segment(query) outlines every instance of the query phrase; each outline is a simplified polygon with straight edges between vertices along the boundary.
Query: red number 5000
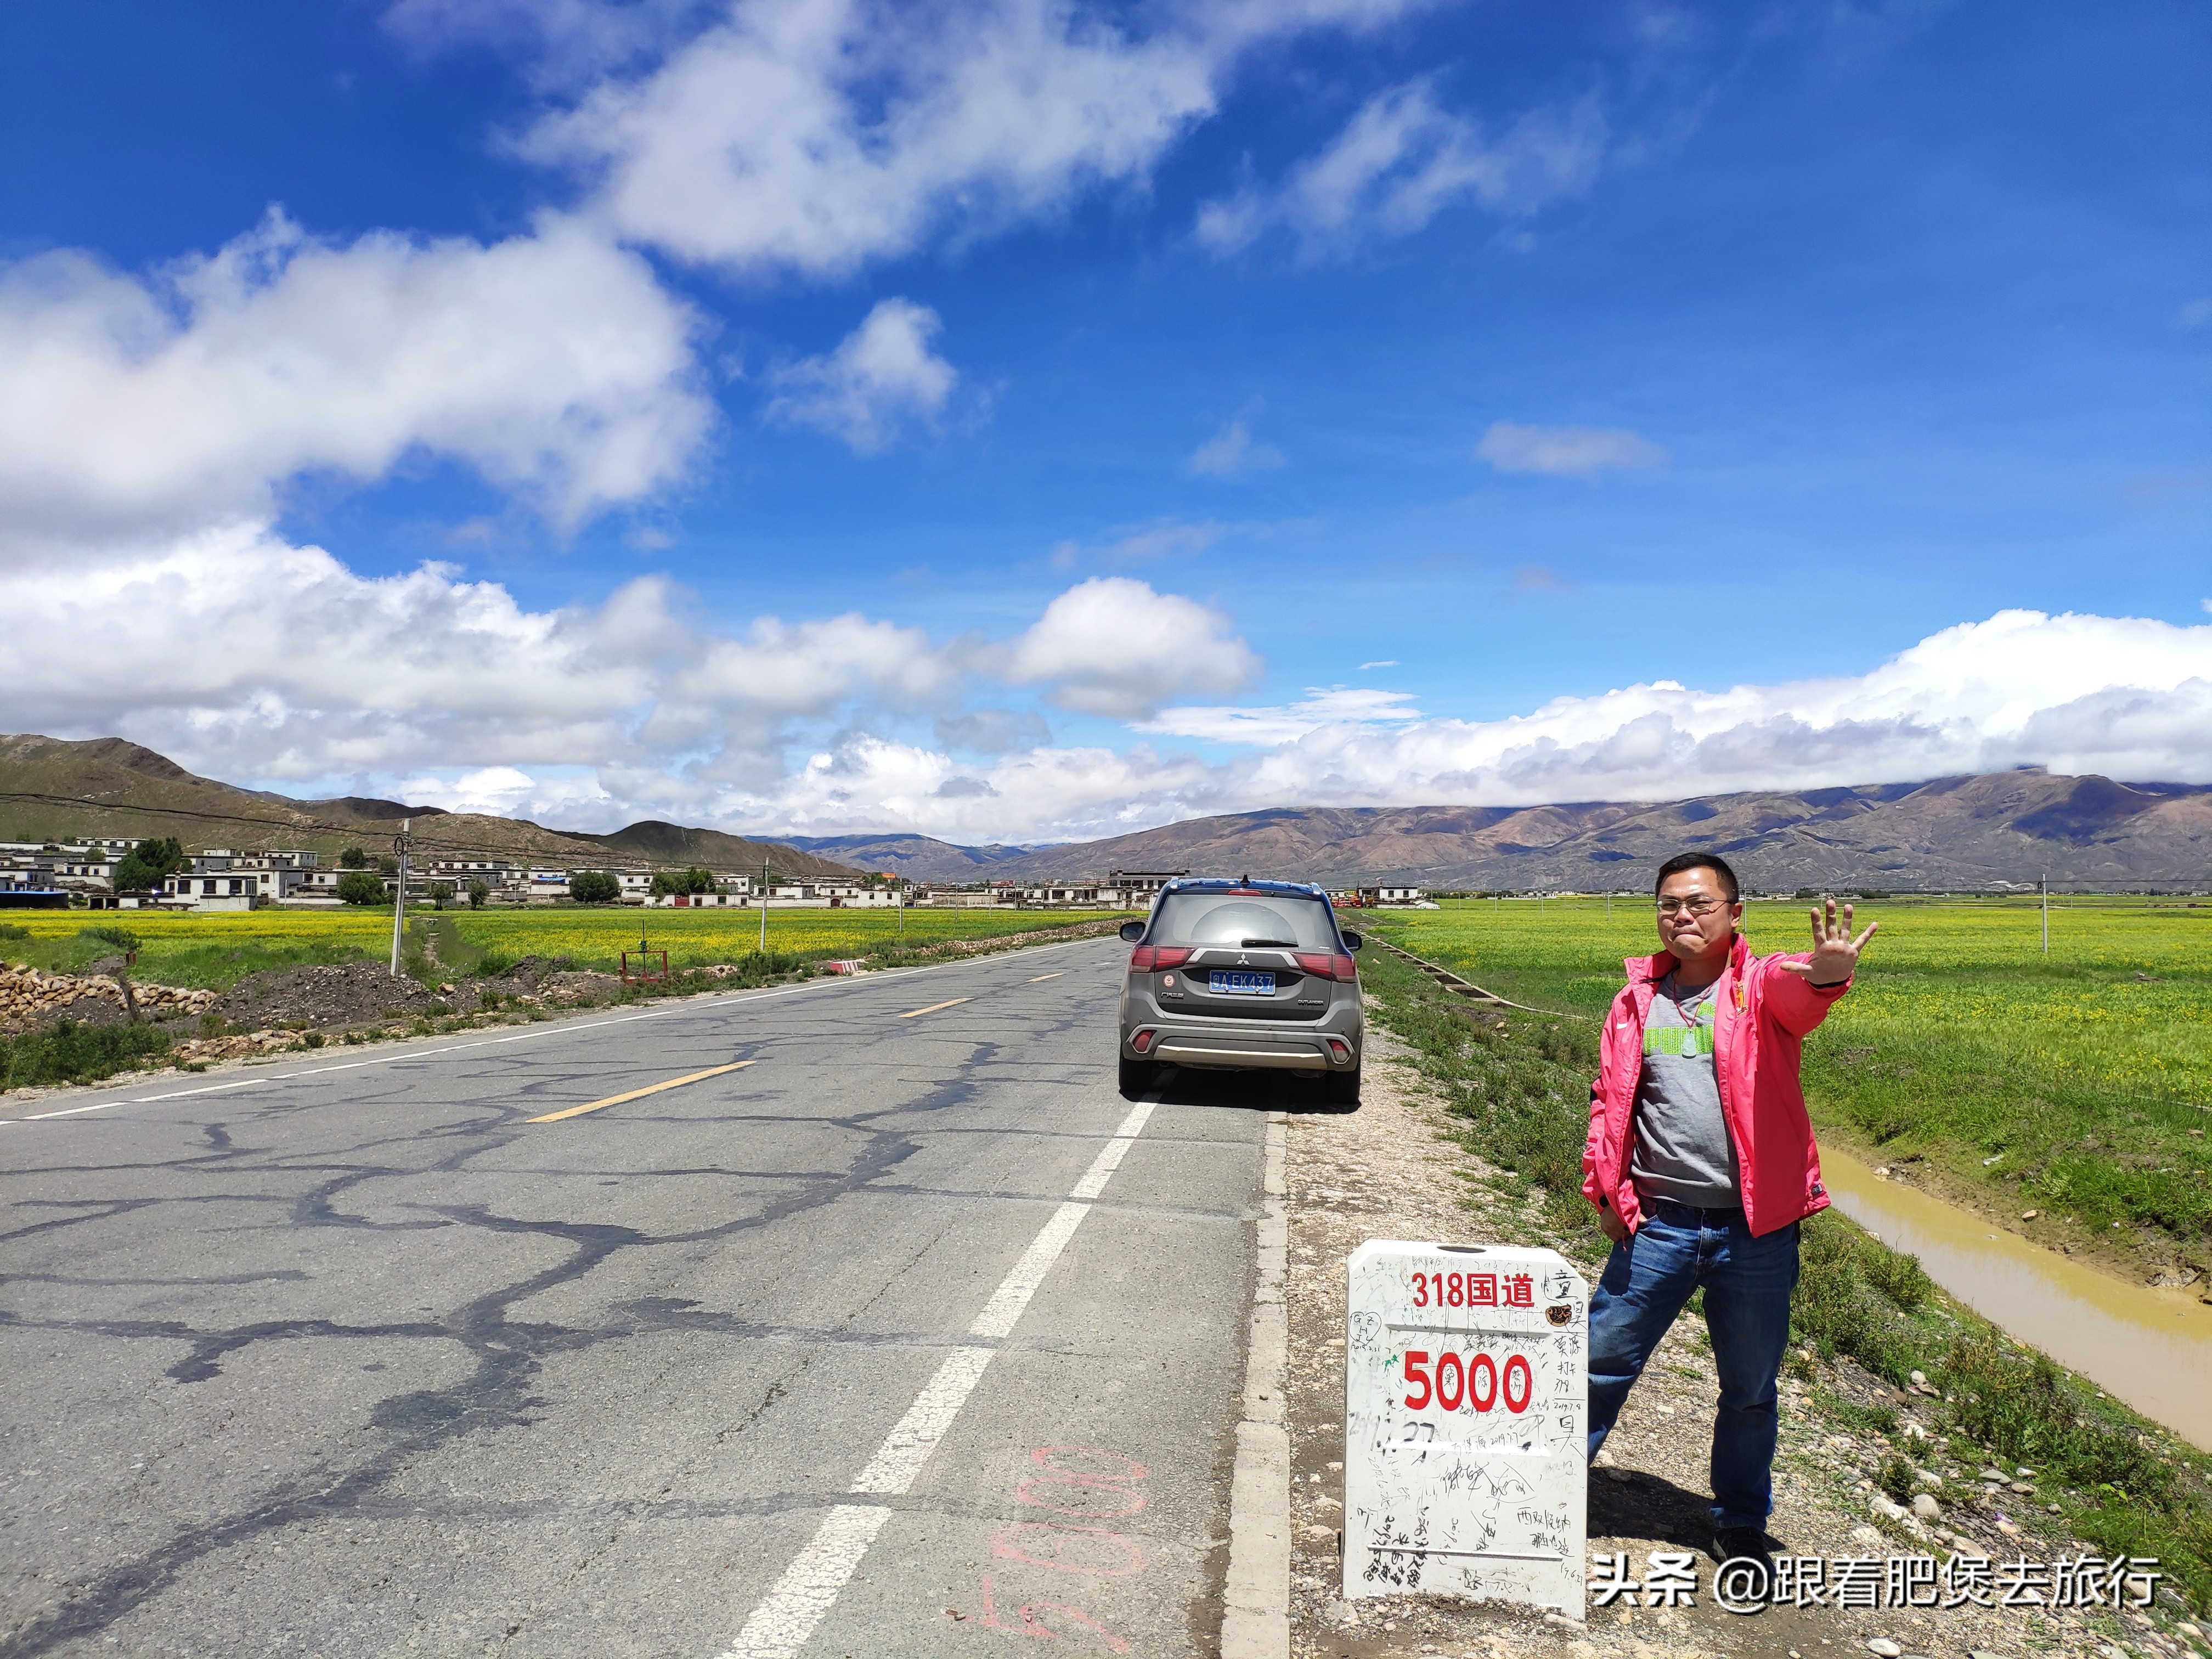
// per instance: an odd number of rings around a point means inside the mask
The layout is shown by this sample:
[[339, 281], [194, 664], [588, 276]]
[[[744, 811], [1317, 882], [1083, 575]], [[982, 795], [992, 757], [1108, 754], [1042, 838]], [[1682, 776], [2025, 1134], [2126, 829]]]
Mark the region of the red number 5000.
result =
[[1407, 1392], [1404, 1403], [1410, 1410], [1425, 1410], [1433, 1402], [1446, 1413], [1467, 1409], [1486, 1413], [1502, 1403], [1510, 1413], [1526, 1412], [1534, 1392], [1533, 1373], [1525, 1355], [1509, 1355], [1501, 1369], [1489, 1354], [1478, 1353], [1466, 1357], [1448, 1351], [1435, 1357], [1432, 1373], [1431, 1355], [1425, 1351], [1408, 1350], [1403, 1357], [1403, 1375], [1409, 1389], [1418, 1384], [1419, 1393]]

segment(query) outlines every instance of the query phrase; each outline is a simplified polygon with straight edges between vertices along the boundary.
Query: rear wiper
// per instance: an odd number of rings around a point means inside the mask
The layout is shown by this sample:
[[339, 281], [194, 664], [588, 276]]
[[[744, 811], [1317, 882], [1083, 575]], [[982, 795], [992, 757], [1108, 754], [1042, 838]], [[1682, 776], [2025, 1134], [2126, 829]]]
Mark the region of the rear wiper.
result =
[[1295, 948], [1297, 942], [1294, 940], [1264, 939], [1245, 939], [1241, 941], [1241, 948], [1267, 947]]

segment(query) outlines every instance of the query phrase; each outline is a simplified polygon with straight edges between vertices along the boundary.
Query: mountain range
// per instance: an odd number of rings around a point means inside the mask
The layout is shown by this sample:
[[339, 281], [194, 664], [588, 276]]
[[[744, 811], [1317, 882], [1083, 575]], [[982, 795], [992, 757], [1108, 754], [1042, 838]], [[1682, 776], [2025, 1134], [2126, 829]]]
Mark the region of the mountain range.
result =
[[2096, 775], [2063, 776], [2031, 769], [1913, 783], [1703, 796], [1668, 803], [1583, 803], [1525, 807], [1434, 806], [1369, 809], [1282, 809], [1198, 818], [1108, 840], [1036, 848], [958, 846], [919, 836], [854, 836], [800, 841], [808, 848], [926, 881], [1060, 880], [1129, 870], [1242, 872], [1341, 885], [1402, 881], [1437, 888], [1600, 890], [1647, 887], [1655, 866], [1671, 854], [1696, 848], [1719, 853], [1759, 890], [1976, 889], [2000, 883], [2101, 886], [2212, 884], [2212, 787], [2164, 783], [2122, 783]]
[[1655, 865], [1674, 852], [1695, 848], [1718, 852], [1759, 890], [1932, 890], [2014, 885], [2204, 887], [2212, 884], [2212, 787], [2055, 775], [2035, 768], [1917, 782], [1699, 796], [1667, 803], [1581, 803], [1521, 807], [1286, 808], [1197, 818], [1107, 840], [1042, 846], [963, 846], [916, 835], [851, 835], [768, 842], [649, 819], [605, 835], [555, 830], [531, 822], [356, 797], [305, 801], [200, 778], [152, 750], [116, 738], [73, 741], [29, 735], [0, 738], [0, 838], [36, 840], [89, 835], [174, 835], [190, 845], [372, 847], [411, 817], [416, 848], [433, 856], [519, 856], [574, 865], [609, 859], [747, 871], [766, 860], [781, 876], [827, 876], [886, 870], [921, 882], [1065, 881], [1132, 870], [1232, 873], [1345, 884], [1395, 881], [1445, 889], [1622, 890], [1648, 888]]
[[851, 867], [787, 846], [648, 820], [604, 836], [552, 830], [532, 822], [361, 797], [305, 799], [238, 787], [193, 774], [155, 751], [118, 738], [73, 741], [24, 734], [0, 737], [0, 838], [22, 842], [80, 836], [175, 836], [190, 849], [220, 844], [244, 850], [301, 848], [332, 854], [356, 844], [374, 854], [386, 852], [402, 820], [412, 820], [412, 844], [423, 857], [523, 858], [568, 866], [611, 862], [610, 854], [651, 865], [700, 864], [720, 870], [757, 870], [764, 859], [782, 876], [850, 876]]

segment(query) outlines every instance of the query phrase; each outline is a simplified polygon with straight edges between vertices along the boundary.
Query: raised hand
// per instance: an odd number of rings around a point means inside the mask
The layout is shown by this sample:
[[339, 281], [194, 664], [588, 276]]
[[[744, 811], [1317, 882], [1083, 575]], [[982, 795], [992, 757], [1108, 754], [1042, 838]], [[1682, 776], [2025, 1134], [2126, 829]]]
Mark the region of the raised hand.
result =
[[1826, 901], [1824, 918], [1822, 909], [1815, 907], [1810, 914], [1814, 946], [1808, 963], [1779, 963], [1783, 969], [1805, 978], [1818, 987], [1838, 984], [1853, 975], [1860, 952], [1878, 930], [1879, 922], [1872, 922], [1855, 939], [1850, 933], [1854, 911], [1848, 902], [1842, 908], [1840, 923], [1834, 899]]

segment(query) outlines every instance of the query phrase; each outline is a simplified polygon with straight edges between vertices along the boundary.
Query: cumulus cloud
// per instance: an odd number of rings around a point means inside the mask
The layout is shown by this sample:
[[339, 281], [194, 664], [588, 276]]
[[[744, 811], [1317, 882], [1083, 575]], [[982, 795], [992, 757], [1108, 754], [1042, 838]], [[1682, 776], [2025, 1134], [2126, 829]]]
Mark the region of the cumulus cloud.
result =
[[1583, 193], [1595, 179], [1605, 151], [1607, 123], [1594, 95], [1567, 106], [1533, 109], [1493, 137], [1486, 136], [1479, 124], [1439, 106], [1431, 80], [1423, 78], [1392, 88], [1369, 100], [1322, 151], [1300, 164], [1273, 190], [1250, 189], [1202, 206], [1194, 228], [1199, 242], [1218, 254], [1236, 252], [1275, 226], [1287, 229], [1313, 252], [1345, 247], [1375, 236], [1401, 236], [1419, 232], [1447, 208], [1468, 199], [1504, 217], [1524, 217], [1563, 198]]
[[1142, 718], [1176, 696], [1239, 690], [1258, 675], [1259, 660], [1225, 616], [1182, 596], [1159, 593], [1141, 580], [1118, 577], [1092, 579], [1062, 592], [1002, 656], [1000, 671], [1011, 684], [1045, 685], [1053, 702], [1079, 712], [1126, 719]]
[[1079, 839], [1113, 835], [1201, 814], [1288, 805], [1526, 805], [1571, 799], [1669, 799], [1695, 793], [1913, 780], [2031, 763], [2137, 780], [2212, 781], [2212, 625], [2185, 629], [2144, 619], [2011, 611], [1940, 632], [1863, 676], [1711, 691], [1661, 681], [1588, 697], [1559, 699], [1519, 717], [1477, 722], [1417, 717], [1401, 697], [1362, 705], [1337, 688], [1280, 709], [1170, 709], [1149, 725], [1150, 737], [1191, 735], [1247, 744], [1253, 751], [1218, 763], [1157, 744], [1018, 750], [981, 767], [875, 734], [855, 732], [767, 787], [734, 788], [713, 799], [713, 808], [729, 823], [795, 833], [902, 830], [969, 842]]
[[955, 368], [932, 351], [930, 343], [942, 327], [934, 311], [900, 297], [878, 301], [859, 326], [829, 355], [801, 361], [777, 372], [768, 416], [782, 424], [813, 428], [841, 439], [859, 453], [872, 453], [884, 448], [908, 419], [933, 422], [942, 413], [958, 379]]
[[1667, 458], [1665, 450], [1629, 429], [1520, 424], [1503, 421], [1492, 423], [1476, 447], [1475, 456], [1499, 471], [1586, 477], [1609, 470], [1645, 470], [1663, 465]]
[[309, 471], [370, 481], [416, 450], [456, 459], [565, 522], [662, 488], [680, 477], [713, 422], [712, 406], [693, 384], [694, 313], [660, 288], [646, 263], [569, 220], [548, 217], [531, 234], [490, 245], [374, 233], [343, 245], [315, 240], [274, 209], [259, 227], [212, 255], [181, 260], [146, 277], [117, 272], [80, 250], [54, 252], [12, 264], [0, 278], [0, 499], [8, 504], [8, 541], [43, 535], [90, 541], [264, 517], [282, 482]]
[[[883, 0], [736, 0], [711, 25], [680, 38], [644, 73], [606, 76], [568, 104], [548, 110], [515, 141], [520, 154], [584, 180], [590, 212], [623, 239], [653, 244], [680, 258], [745, 270], [833, 275], [915, 250], [941, 228], [968, 236], [1061, 210], [1084, 189], [1142, 181], [1169, 148], [1214, 111], [1224, 76], [1254, 42], [1323, 27], [1370, 25], [1403, 10], [1407, 0], [1307, 0], [1288, 6], [1232, 0], [1149, 19], [1143, 11], [1026, 0], [915, 9]], [[640, 31], [626, 24], [565, 29], [586, 61], [629, 61]], [[509, 9], [448, 0], [441, 11]]]
[[1189, 459], [1188, 468], [1194, 474], [1228, 478], [1252, 471], [1279, 468], [1285, 464], [1282, 453], [1269, 445], [1253, 443], [1245, 422], [1240, 419], [1231, 422], [1222, 431], [1197, 448]]

